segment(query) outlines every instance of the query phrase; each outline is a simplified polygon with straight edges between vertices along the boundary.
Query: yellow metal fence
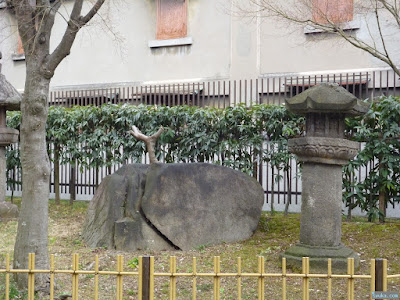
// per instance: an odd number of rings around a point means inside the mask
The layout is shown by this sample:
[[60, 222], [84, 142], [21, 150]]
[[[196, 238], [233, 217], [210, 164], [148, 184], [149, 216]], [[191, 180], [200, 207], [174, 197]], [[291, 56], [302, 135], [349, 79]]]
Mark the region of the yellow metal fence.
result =
[[213, 260], [213, 272], [209, 273], [197, 272], [197, 260], [193, 257], [191, 268], [191, 272], [183, 273], [177, 272], [176, 256], [169, 257], [169, 272], [155, 272], [154, 264], [154, 257], [138, 257], [138, 271], [134, 272], [124, 271], [123, 255], [117, 256], [117, 267], [115, 271], [101, 271], [99, 264], [99, 258], [96, 254], [93, 270], [79, 270], [79, 254], [72, 254], [72, 270], [56, 270], [54, 264], [54, 255], [51, 255], [50, 264], [50, 269], [46, 270], [35, 269], [35, 254], [29, 254], [28, 269], [22, 270], [11, 268], [9, 255], [6, 256], [5, 269], [0, 269], [0, 274], [4, 274], [5, 282], [5, 295], [1, 299], [10, 300], [10, 275], [14, 273], [28, 273], [28, 289], [27, 296], [29, 300], [35, 300], [35, 275], [41, 273], [49, 274], [50, 280], [50, 292], [49, 299], [55, 300], [55, 274], [70, 274], [72, 278], [72, 292], [70, 296], [73, 300], [83, 299], [79, 297], [80, 290], [79, 277], [83, 275], [93, 276], [94, 280], [93, 293], [89, 299], [103, 299], [99, 287], [99, 276], [111, 276], [116, 279], [115, 300], [129, 299], [124, 297], [124, 279], [131, 277], [136, 277], [138, 284], [136, 299], [142, 300], [155, 299], [155, 282], [157, 278], [169, 278], [169, 300], [177, 299], [177, 278], [191, 278], [191, 299], [200, 299], [197, 294], [197, 281], [201, 278], [207, 278], [212, 279], [213, 283], [212, 299], [221, 300], [221, 278], [233, 278], [236, 282], [236, 299], [242, 299], [243, 278], [252, 278], [257, 280], [257, 296], [259, 300], [266, 299], [265, 293], [266, 279], [271, 278], [277, 278], [281, 280], [281, 299], [286, 300], [288, 284], [287, 279], [292, 278], [300, 278], [302, 282], [302, 295], [298, 295], [296, 299], [310, 300], [310, 279], [320, 278], [327, 281], [327, 299], [332, 299], [332, 279], [339, 278], [347, 280], [347, 300], [355, 299], [355, 279], [369, 280], [369, 291], [387, 291], [388, 279], [400, 278], [400, 274], [392, 275], [387, 274], [388, 267], [386, 259], [379, 260], [371, 259], [370, 264], [370, 275], [355, 274], [354, 265], [354, 259], [348, 258], [347, 274], [333, 274], [331, 260], [328, 260], [327, 274], [312, 274], [309, 267], [310, 263], [308, 256], [302, 259], [302, 273], [287, 273], [285, 257], [282, 261], [281, 273], [265, 273], [265, 260], [263, 256], [258, 257], [258, 270], [254, 273], [242, 272], [242, 258], [237, 258], [236, 272], [232, 273], [221, 272], [221, 264], [220, 257], [216, 256]]

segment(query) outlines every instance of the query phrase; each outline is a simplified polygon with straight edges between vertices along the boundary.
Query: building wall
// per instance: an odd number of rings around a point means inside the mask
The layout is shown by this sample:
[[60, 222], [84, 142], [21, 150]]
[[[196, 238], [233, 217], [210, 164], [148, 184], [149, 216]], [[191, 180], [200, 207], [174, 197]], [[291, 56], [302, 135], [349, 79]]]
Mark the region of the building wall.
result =
[[[260, 39], [261, 43], [260, 74], [289, 73], [294, 73], [345, 70], [387, 67], [387, 65], [366, 52], [351, 45], [343, 39], [333, 34], [317, 33], [305, 33], [305, 27], [302, 25], [295, 25], [285, 20], [281, 20], [265, 17], [260, 17], [263, 21], [261, 22]], [[354, 30], [352, 34], [370, 44], [374, 44], [382, 50], [380, 38], [374, 13], [359, 9], [357, 3], [361, 0], [355, 0], [354, 19], [350, 28], [359, 28]], [[400, 30], [397, 24], [393, 24], [394, 18], [384, 11], [381, 11], [380, 17], [386, 44], [390, 54], [394, 61], [400, 62], [400, 45], [397, 41], [400, 34]], [[285, 2], [297, 0], [280, 0]]]
[[[273, 74], [348, 70], [381, 67], [385, 64], [362, 51], [353, 47], [337, 37], [320, 33], [305, 34], [303, 26], [298, 26], [266, 17], [249, 19], [242, 16], [235, 16], [234, 0], [188, 0], [188, 36], [193, 39], [193, 45], [155, 48], [150, 48], [148, 43], [156, 37], [156, 0], [143, 0], [139, 1], [118, 1], [108, 2], [101, 10], [101, 18], [97, 17], [79, 33], [69, 56], [60, 64], [51, 83], [53, 88], [78, 86], [82, 87], [150, 82], [192, 81], [203, 80], [256, 78]], [[4, 9], [0, 9], [0, 49], [3, 53], [3, 72], [11, 83], [22, 91], [25, 78], [24, 61], [14, 61], [10, 58], [17, 48], [17, 36], [14, 18]], [[400, 62], [400, 45], [395, 37], [398, 29], [385, 22], [385, 28], [389, 37], [388, 45], [396, 60]], [[367, 22], [372, 33], [376, 34], [376, 27], [372, 26], [374, 21], [371, 14], [365, 18], [359, 17], [360, 29], [354, 32], [358, 36], [370, 40]], [[53, 30], [52, 42], [53, 48], [61, 38], [66, 25], [62, 17], [58, 17]], [[67, 2], [66, 6], [59, 11], [66, 13], [71, 9], [71, 2]]]

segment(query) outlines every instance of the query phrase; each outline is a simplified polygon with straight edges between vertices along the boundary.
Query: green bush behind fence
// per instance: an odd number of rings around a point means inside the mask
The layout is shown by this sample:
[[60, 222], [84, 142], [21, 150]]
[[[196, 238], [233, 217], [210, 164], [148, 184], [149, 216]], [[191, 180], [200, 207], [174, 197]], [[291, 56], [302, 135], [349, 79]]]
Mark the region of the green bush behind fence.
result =
[[[49, 145], [54, 145], [48, 149], [61, 163], [99, 168], [125, 162], [129, 159], [141, 162], [145, 149], [145, 145], [128, 134], [132, 125], [137, 126], [144, 134], [151, 135], [162, 125], [165, 129], [157, 145], [157, 156], [167, 162], [201, 162], [210, 161], [240, 170], [252, 175], [255, 162], [266, 162], [279, 169], [289, 170], [291, 166], [290, 161], [293, 157], [287, 152], [287, 138], [302, 135], [304, 130], [304, 118], [295, 116], [286, 110], [284, 106], [266, 105], [256, 105], [249, 107], [242, 105], [221, 109], [206, 107], [180, 106], [168, 107], [164, 106], [124, 105], [107, 104], [100, 107], [88, 106], [78, 106], [70, 108], [58, 107], [50, 107], [47, 125], [47, 138]], [[384, 208], [379, 206], [379, 200], [392, 204], [400, 201], [400, 98], [390, 96], [371, 103], [369, 112], [365, 116], [347, 119], [347, 134], [349, 138], [365, 143], [365, 146], [358, 156], [344, 167], [344, 190], [343, 199], [350, 209], [359, 207], [368, 213], [371, 220], [384, 214]], [[7, 149], [7, 172], [20, 167], [19, 150], [14, 146]], [[7, 125], [18, 130], [21, 118], [19, 112], [8, 112]], [[366, 178], [360, 178], [356, 169], [369, 166]], [[8, 182], [12, 183], [13, 179], [9, 177]]]

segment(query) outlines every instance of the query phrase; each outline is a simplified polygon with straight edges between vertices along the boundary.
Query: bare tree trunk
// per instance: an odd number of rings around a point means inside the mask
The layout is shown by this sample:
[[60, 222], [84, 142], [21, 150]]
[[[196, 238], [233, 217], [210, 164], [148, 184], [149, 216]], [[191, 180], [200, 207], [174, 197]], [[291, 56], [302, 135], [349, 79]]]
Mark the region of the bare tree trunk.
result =
[[[47, 151], [45, 127], [48, 113], [48, 98], [50, 81], [57, 67], [65, 57], [69, 55], [71, 48], [80, 29], [85, 25], [95, 16], [105, 0], [97, 0], [91, 4], [86, 14], [82, 15], [83, 0], [75, 0], [69, 18], [64, 34], [54, 50], [50, 53], [50, 38], [56, 15], [64, 1], [35, 0], [31, 1], [21, 0], [7, 0], [7, 5], [12, 7], [18, 26], [18, 31], [23, 45], [26, 61], [26, 76], [24, 94], [21, 105], [21, 111], [22, 119], [20, 131], [22, 175], [22, 202], [14, 253], [14, 269], [28, 269], [28, 253], [36, 253], [36, 268], [41, 269], [49, 269], [49, 256], [47, 250], [49, 183], [51, 169]], [[35, 274], [35, 285], [38, 289], [47, 291], [49, 286], [48, 281], [48, 274]], [[27, 288], [27, 274], [17, 273], [16, 278], [18, 286], [22, 288]]]
[[257, 151], [254, 151], [253, 156], [253, 179], [254, 177], [257, 181], [258, 175], [258, 163], [257, 159], [258, 157], [258, 153], [255, 152]]
[[[25, 92], [21, 106], [22, 118], [20, 134], [22, 172], [23, 179], [22, 186], [22, 201], [17, 234], [14, 250], [14, 268], [19, 269], [28, 269], [28, 253], [36, 253], [36, 261], [35, 265], [37, 269], [49, 269], [48, 243], [47, 239], [48, 233], [48, 208], [49, 190], [50, 164], [47, 152], [45, 127], [48, 113], [47, 103], [49, 87], [49, 80], [42, 77], [39, 72], [40, 63], [33, 60], [27, 63], [27, 78], [31, 79], [26, 81]], [[48, 286], [48, 274], [35, 274], [36, 287], [40, 289], [46, 289]], [[18, 274], [16, 278], [18, 286], [22, 288], [27, 287], [27, 274]]]
[[76, 172], [75, 163], [71, 166], [70, 171], [70, 181], [69, 185], [70, 193], [70, 199], [69, 203], [72, 207], [74, 201], [76, 200]]
[[275, 180], [274, 167], [272, 167], [272, 177], [271, 194], [271, 214], [274, 214], [275, 213], [274, 204], [274, 200], [275, 188], [274, 184]]
[[290, 166], [290, 162], [289, 161], [288, 167], [286, 172], [287, 176], [288, 187], [287, 202], [285, 203], [284, 216], [287, 216], [288, 214], [289, 206], [291, 202], [292, 198], [291, 183], [291, 174], [290, 170], [291, 170], [289, 166]]
[[16, 177], [15, 172], [16, 174], [15, 169], [14, 167], [12, 174], [12, 178], [11, 191], [11, 197], [10, 201], [13, 205], [14, 203], [14, 199], [15, 183]]
[[[384, 215], [379, 215], [379, 220], [382, 224], [383, 223], [385, 222], [386, 212], [386, 194], [385, 190], [380, 187], [379, 192], [379, 209], [382, 213]], [[382, 172], [386, 167], [383, 163], [382, 165], [382, 159], [380, 156], [379, 161], [379, 167], [378, 165], [379, 170], [379, 174], [381, 178], [383, 177]]]
[[60, 203], [60, 167], [59, 156], [60, 146], [56, 144], [54, 147], [54, 182], [55, 198], [55, 202], [58, 206]]

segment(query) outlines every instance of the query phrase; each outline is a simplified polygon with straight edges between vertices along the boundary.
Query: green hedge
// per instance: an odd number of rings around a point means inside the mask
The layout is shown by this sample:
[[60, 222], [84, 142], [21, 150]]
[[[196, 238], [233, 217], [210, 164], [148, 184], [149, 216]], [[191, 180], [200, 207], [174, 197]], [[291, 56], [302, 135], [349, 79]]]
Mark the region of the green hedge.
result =
[[[222, 109], [181, 106], [170, 107], [160, 106], [107, 105], [99, 107], [90, 106], [69, 108], [55, 107], [50, 108], [47, 126], [47, 137], [49, 144], [56, 145], [49, 152], [57, 151], [60, 163], [64, 164], [77, 162], [79, 166], [102, 167], [125, 162], [130, 158], [140, 162], [146, 146], [127, 133], [134, 124], [146, 135], [150, 135], [157, 131], [160, 126], [164, 126], [166, 130], [161, 136], [156, 148], [158, 158], [167, 162], [178, 162], [211, 161], [252, 174], [254, 159], [261, 159], [280, 169], [289, 170], [291, 156], [287, 150], [287, 138], [302, 135], [304, 127], [304, 118], [295, 116], [286, 110], [284, 106], [264, 105], [255, 105], [249, 108], [243, 105]], [[371, 220], [380, 214], [378, 197], [383, 195], [388, 203], [399, 201], [400, 183], [399, 175], [400, 161], [399, 146], [400, 128], [400, 101], [398, 97], [388, 97], [372, 103], [369, 112], [363, 117], [347, 119], [347, 135], [357, 141], [366, 142], [366, 146], [356, 158], [344, 167], [344, 200], [351, 209], [358, 206], [369, 213]], [[8, 170], [20, 166], [18, 151], [10, 148], [7, 154], [7, 164]], [[357, 178], [356, 168], [369, 165], [374, 159], [377, 163], [364, 180]], [[19, 128], [20, 113], [8, 113], [8, 127]], [[269, 146], [265, 147], [266, 141]]]
[[[370, 220], [373, 220], [380, 216], [382, 220], [386, 212], [383, 206], [400, 202], [400, 98], [391, 96], [389, 97], [382, 97], [371, 103], [368, 113], [364, 116], [355, 118], [347, 119], [347, 125], [349, 137], [357, 141], [365, 143], [365, 146], [355, 159], [349, 162], [344, 168], [344, 200], [350, 208], [358, 207], [367, 212]], [[365, 179], [360, 178], [356, 170], [361, 167], [366, 167], [372, 166]]]

